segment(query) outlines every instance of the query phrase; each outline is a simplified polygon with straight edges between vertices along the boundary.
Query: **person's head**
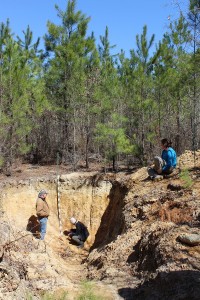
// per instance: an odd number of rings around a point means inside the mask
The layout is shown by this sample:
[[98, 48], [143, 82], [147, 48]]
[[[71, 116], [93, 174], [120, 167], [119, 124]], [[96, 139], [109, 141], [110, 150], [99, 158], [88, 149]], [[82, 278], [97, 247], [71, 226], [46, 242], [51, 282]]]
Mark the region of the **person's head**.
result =
[[171, 147], [172, 143], [172, 142], [165, 138], [161, 140], [161, 146], [165, 149], [169, 147]]
[[38, 199], [39, 198], [45, 199], [48, 193], [46, 190], [41, 190], [38, 195]]
[[72, 224], [76, 224], [77, 220], [73, 217], [72, 218], [71, 216], [70, 221]]

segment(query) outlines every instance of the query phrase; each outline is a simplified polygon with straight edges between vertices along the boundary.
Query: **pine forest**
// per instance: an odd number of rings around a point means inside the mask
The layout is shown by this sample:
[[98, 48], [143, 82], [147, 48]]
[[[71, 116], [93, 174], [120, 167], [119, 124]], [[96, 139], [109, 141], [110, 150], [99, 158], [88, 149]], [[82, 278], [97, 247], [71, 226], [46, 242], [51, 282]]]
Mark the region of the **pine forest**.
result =
[[[76, 170], [81, 163], [86, 169], [90, 167], [91, 160], [95, 160], [103, 165], [111, 166], [112, 170], [117, 170], [119, 164], [146, 166], [155, 154], [159, 154], [159, 142], [162, 137], [172, 140], [174, 148], [179, 155], [186, 150], [198, 151], [200, 141], [200, 0], [189, 0], [188, 5], [188, 10], [186, 14], [180, 13], [179, 18], [170, 22], [169, 26], [161, 41], [155, 46], [155, 38], [154, 34], [148, 38], [148, 26], [144, 25], [142, 33], [135, 36], [136, 46], [127, 56], [123, 50], [119, 53], [115, 53], [114, 46], [110, 44], [108, 26], [100, 37], [100, 43], [96, 44], [95, 32], [88, 34], [88, 25], [91, 19], [81, 11], [77, 10], [77, 1], [66, 1], [66, 8], [63, 12], [56, 4], [55, 11], [58, 16], [58, 25], [48, 21], [47, 26], [47, 31], [44, 35], [44, 49], [40, 48], [41, 38], [33, 39], [34, 33], [29, 26], [23, 31], [23, 38], [13, 34], [9, 21], [0, 24], [0, 164], [2, 170], [11, 166], [16, 159], [30, 163], [62, 163], [70, 166], [72, 170]], [[151, 52], [154, 44], [155, 50]]]

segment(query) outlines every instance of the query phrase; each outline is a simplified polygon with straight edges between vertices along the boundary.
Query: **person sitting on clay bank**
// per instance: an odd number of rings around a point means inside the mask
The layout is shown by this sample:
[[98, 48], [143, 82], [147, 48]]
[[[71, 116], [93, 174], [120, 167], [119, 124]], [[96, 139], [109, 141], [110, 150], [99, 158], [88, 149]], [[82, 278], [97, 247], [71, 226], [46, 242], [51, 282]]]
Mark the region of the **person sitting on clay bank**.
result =
[[154, 157], [154, 165], [153, 167], [148, 169], [148, 173], [151, 179], [153, 179], [157, 177], [160, 177], [171, 174], [174, 170], [176, 167], [177, 162], [177, 158], [175, 150], [170, 146], [172, 145], [171, 141], [167, 141], [169, 140], [165, 138], [161, 140], [162, 153], [161, 157], [157, 156]]

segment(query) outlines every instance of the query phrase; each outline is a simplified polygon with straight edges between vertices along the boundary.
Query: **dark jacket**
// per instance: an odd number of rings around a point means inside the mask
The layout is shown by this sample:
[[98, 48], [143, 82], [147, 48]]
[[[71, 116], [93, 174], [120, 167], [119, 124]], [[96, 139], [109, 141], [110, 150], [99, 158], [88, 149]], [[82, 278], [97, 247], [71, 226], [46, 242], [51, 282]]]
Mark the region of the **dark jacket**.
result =
[[76, 232], [75, 234], [79, 236], [81, 240], [85, 242], [89, 235], [88, 229], [87, 228], [82, 222], [78, 221], [77, 221], [75, 225], [76, 227]]

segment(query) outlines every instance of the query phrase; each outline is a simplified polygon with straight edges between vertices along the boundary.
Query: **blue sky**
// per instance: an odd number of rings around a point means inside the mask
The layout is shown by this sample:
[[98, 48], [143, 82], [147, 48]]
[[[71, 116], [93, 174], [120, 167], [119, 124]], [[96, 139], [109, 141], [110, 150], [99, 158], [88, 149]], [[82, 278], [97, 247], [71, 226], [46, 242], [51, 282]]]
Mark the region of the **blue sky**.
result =
[[[86, 16], [90, 16], [91, 20], [89, 24], [88, 33], [89, 34], [93, 31], [98, 44], [100, 35], [104, 35], [106, 26], [108, 26], [109, 32], [109, 37], [111, 45], [116, 45], [115, 51], [116, 53], [123, 49], [128, 56], [129, 50], [135, 48], [135, 38], [137, 34], [141, 34], [144, 25], [147, 25], [148, 31], [148, 37], [150, 38], [152, 34], [155, 34], [155, 43], [162, 39], [163, 35], [167, 30], [170, 20], [174, 20], [178, 17], [180, 9], [183, 9], [184, 4], [190, 0], [175, 1], [177, 0], [77, 0], [77, 9], [82, 11]], [[10, 19], [10, 26], [13, 32], [17, 35], [22, 36], [22, 31], [26, 29], [29, 24], [35, 40], [38, 37], [42, 37], [47, 31], [47, 27], [46, 25], [48, 20], [57, 24], [59, 24], [59, 20], [55, 7], [55, 3], [63, 10], [65, 10], [67, 1], [65, 0], [1, 0], [0, 13], [0, 22], [6, 23], [6, 19]]]

